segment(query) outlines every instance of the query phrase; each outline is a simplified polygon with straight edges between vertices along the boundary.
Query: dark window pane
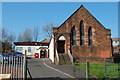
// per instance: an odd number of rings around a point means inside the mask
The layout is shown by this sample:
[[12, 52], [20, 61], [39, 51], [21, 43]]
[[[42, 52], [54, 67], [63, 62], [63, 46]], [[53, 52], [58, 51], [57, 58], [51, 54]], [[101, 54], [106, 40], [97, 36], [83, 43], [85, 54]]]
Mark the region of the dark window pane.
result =
[[92, 45], [92, 31], [91, 26], [88, 31], [88, 39], [89, 43], [87, 44]]
[[71, 30], [71, 33], [72, 45], [76, 45], [76, 31], [74, 26]]
[[82, 20], [80, 23], [80, 45], [84, 45], [84, 25]]

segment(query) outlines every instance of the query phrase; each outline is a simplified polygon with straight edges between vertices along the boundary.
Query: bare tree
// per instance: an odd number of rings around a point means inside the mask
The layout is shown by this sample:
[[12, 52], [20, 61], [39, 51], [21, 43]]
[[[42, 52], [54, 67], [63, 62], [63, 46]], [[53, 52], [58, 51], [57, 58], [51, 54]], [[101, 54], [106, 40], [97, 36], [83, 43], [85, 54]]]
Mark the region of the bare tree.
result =
[[4, 53], [6, 49], [7, 50], [12, 50], [13, 46], [12, 47], [13, 42], [15, 39], [15, 35], [13, 33], [9, 33], [9, 32], [4, 26], [2, 29], [2, 43], [1, 41], [2, 45], [2, 49]]
[[9, 32], [5, 29], [7, 28], [2, 28], [2, 41], [3, 43], [6, 39], [7, 41], [8, 36], [7, 32]]
[[19, 42], [23, 42], [22, 34], [20, 33], [18, 36], [17, 41]]
[[12, 50], [13, 48], [13, 42], [14, 42], [16, 38], [14, 34], [12, 33], [11, 32], [8, 36], [8, 42], [10, 43], [11, 47]]
[[2, 53], [2, 27], [0, 27], [0, 53]]
[[47, 38], [50, 39], [52, 35], [52, 30], [54, 26], [51, 22], [50, 24], [46, 24], [43, 28], [43, 30], [45, 33]]
[[26, 28], [23, 32], [23, 33], [18, 36], [18, 41], [23, 42], [32, 42], [33, 41], [32, 34], [32, 30], [30, 28]]
[[8, 36], [7, 32], [8, 32], [4, 26], [2, 29], [2, 52], [5, 52], [5, 50], [8, 50], [10, 46], [8, 44]]
[[2, 41], [2, 27], [0, 27], [0, 41]]
[[35, 26], [33, 30], [33, 35], [34, 41], [36, 41], [37, 42], [40, 38], [40, 27], [36, 26]]
[[2, 52], [5, 52], [5, 50], [11, 50], [11, 46], [9, 42], [7, 41], [9, 40], [4, 40], [6, 41], [2, 42]]

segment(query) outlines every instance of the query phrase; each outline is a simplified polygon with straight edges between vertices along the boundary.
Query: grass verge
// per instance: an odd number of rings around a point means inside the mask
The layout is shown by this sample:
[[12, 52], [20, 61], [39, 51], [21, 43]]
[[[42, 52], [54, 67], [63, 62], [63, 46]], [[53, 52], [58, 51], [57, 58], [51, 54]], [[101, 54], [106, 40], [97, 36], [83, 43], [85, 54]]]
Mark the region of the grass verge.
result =
[[[101, 63], [89, 63], [89, 71], [90, 75], [96, 76], [98, 78], [107, 78], [105, 77], [110, 78], [119, 78], [120, 77], [120, 73], [119, 68], [120, 64], [108, 63], [107, 64]], [[73, 65], [79, 68], [80, 68], [80, 69], [85, 71], [86, 69], [86, 63], [73, 63]]]

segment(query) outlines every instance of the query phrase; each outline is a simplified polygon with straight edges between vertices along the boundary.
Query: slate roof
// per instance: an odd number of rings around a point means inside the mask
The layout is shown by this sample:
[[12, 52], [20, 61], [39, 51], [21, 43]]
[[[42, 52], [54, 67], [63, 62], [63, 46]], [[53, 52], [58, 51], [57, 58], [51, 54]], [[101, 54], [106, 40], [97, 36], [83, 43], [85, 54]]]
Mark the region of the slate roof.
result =
[[36, 42], [15, 42], [13, 43], [17, 46], [48, 46], [50, 44], [48, 43]]

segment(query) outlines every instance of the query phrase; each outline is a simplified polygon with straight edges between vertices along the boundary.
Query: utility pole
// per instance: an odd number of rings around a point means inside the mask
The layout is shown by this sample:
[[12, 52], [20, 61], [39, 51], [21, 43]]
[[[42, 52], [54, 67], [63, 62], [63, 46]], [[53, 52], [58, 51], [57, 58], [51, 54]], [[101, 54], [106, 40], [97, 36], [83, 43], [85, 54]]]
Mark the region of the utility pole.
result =
[[25, 50], [24, 59], [24, 80], [27, 80], [27, 59], [26, 58], [27, 50]]

